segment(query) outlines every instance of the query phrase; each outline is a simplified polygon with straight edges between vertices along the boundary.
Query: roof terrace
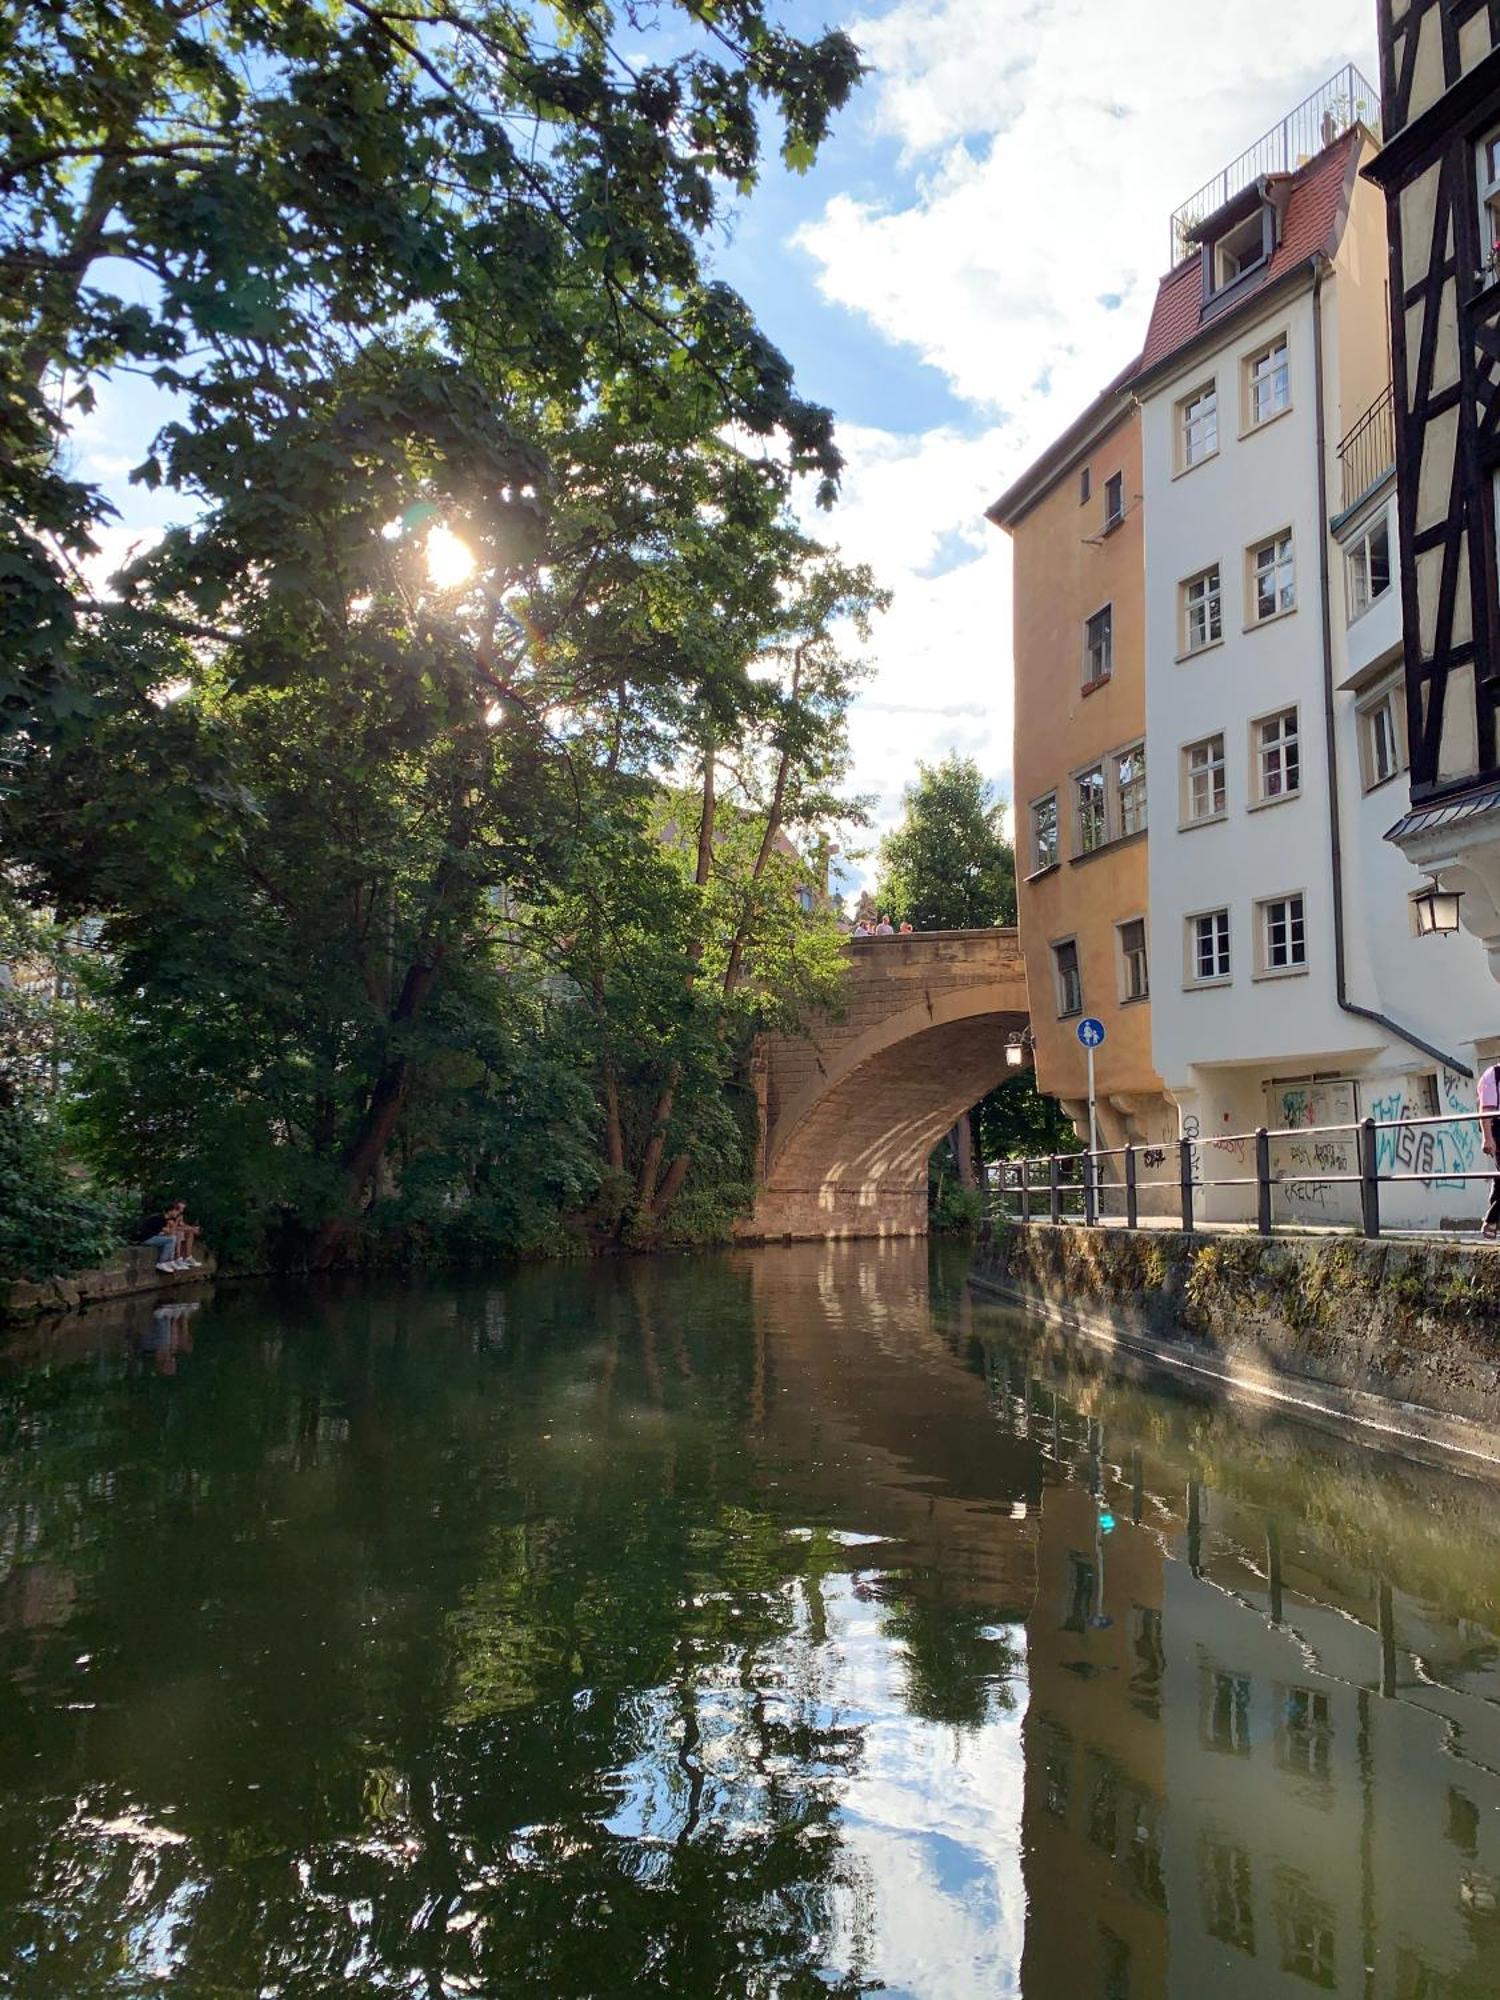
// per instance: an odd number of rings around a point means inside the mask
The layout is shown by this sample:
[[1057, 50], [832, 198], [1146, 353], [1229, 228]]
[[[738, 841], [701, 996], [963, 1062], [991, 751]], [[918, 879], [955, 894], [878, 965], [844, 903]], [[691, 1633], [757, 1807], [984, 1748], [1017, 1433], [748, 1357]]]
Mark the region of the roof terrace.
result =
[[1380, 138], [1380, 94], [1356, 66], [1348, 63], [1173, 212], [1171, 258], [1173, 266], [1193, 249], [1198, 226], [1262, 176], [1294, 171], [1301, 163], [1319, 153], [1351, 126], [1361, 122]]

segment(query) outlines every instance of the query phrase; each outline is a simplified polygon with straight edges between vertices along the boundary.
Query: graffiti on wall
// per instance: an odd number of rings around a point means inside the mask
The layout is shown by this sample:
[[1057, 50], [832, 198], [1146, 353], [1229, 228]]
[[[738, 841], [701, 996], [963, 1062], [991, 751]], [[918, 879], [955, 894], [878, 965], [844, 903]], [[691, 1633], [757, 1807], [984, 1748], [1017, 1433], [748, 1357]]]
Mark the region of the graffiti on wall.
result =
[[[1412, 1101], [1407, 1092], [1411, 1079], [1402, 1079], [1371, 1100], [1368, 1114], [1377, 1122], [1376, 1145], [1377, 1171], [1381, 1174], [1416, 1174], [1425, 1190], [1462, 1189], [1468, 1184], [1461, 1176], [1474, 1170], [1481, 1149], [1477, 1124], [1468, 1121], [1434, 1125], [1413, 1122], [1431, 1114], [1425, 1100]], [[1443, 1112], [1467, 1112], [1473, 1109], [1466, 1080], [1445, 1066], [1438, 1076], [1439, 1109]]]

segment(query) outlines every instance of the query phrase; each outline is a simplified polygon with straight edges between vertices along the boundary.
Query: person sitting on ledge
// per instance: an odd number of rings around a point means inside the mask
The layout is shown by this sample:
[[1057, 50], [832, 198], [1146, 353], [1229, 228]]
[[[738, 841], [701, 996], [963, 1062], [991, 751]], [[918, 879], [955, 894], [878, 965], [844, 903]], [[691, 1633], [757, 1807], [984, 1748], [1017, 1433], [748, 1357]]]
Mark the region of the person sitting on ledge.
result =
[[185, 1220], [185, 1203], [176, 1200], [166, 1211], [143, 1218], [139, 1240], [143, 1245], [157, 1250], [157, 1270], [163, 1272], [178, 1272], [198, 1267], [198, 1260], [192, 1257], [191, 1251], [199, 1232], [198, 1226], [187, 1224]]
[[178, 1200], [167, 1211], [167, 1226], [175, 1232], [177, 1240], [177, 1261], [180, 1269], [200, 1268], [200, 1262], [193, 1253], [201, 1232], [200, 1226], [189, 1223], [185, 1215], [185, 1202]]

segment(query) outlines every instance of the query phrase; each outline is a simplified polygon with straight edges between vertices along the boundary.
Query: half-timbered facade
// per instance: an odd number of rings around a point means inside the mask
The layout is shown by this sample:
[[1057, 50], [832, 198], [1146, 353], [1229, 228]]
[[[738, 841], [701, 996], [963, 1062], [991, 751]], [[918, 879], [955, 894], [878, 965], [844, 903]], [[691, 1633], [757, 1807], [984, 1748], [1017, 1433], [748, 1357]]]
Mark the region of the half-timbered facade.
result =
[[1389, 835], [1424, 872], [1463, 894], [1462, 919], [1488, 945], [1491, 969], [1500, 977], [1500, 608], [1497, 602], [1496, 490], [1500, 475], [1500, 4], [1495, 0], [1379, 0], [1384, 146], [1366, 172], [1386, 193], [1404, 662], [1411, 808]]

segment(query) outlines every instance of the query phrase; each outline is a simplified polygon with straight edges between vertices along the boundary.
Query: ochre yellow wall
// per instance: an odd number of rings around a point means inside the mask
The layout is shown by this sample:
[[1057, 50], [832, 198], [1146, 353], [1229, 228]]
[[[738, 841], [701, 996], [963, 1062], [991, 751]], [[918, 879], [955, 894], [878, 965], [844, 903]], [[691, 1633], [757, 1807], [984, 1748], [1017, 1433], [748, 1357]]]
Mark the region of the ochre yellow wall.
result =
[[[1015, 819], [1019, 882], [1019, 922], [1028, 983], [1038, 1086], [1045, 1094], [1076, 1101], [1086, 1096], [1086, 1065], [1073, 1018], [1058, 1021], [1051, 943], [1071, 935], [1078, 940], [1085, 1011], [1106, 1022], [1107, 1040], [1095, 1059], [1098, 1096], [1162, 1092], [1151, 1061], [1150, 1001], [1121, 1004], [1115, 922], [1147, 914], [1147, 842], [1141, 836], [1076, 861], [1070, 774], [1144, 736], [1144, 566], [1140, 416], [1124, 399], [1119, 422], [1107, 435], [1066, 467], [1040, 502], [1014, 525]], [[1031, 878], [1031, 801], [1055, 787], [1059, 795], [1062, 861], [1046, 875]], [[1113, 673], [1107, 684], [1083, 694], [1083, 622], [1107, 602], [1113, 603]], [[1102, 541], [1105, 482], [1117, 469], [1125, 472], [1126, 520]], [[1181, 977], [1177, 964], [1158, 964], [1147, 918], [1153, 977]], [[1080, 472], [1091, 467], [1091, 498], [1080, 505]]]

